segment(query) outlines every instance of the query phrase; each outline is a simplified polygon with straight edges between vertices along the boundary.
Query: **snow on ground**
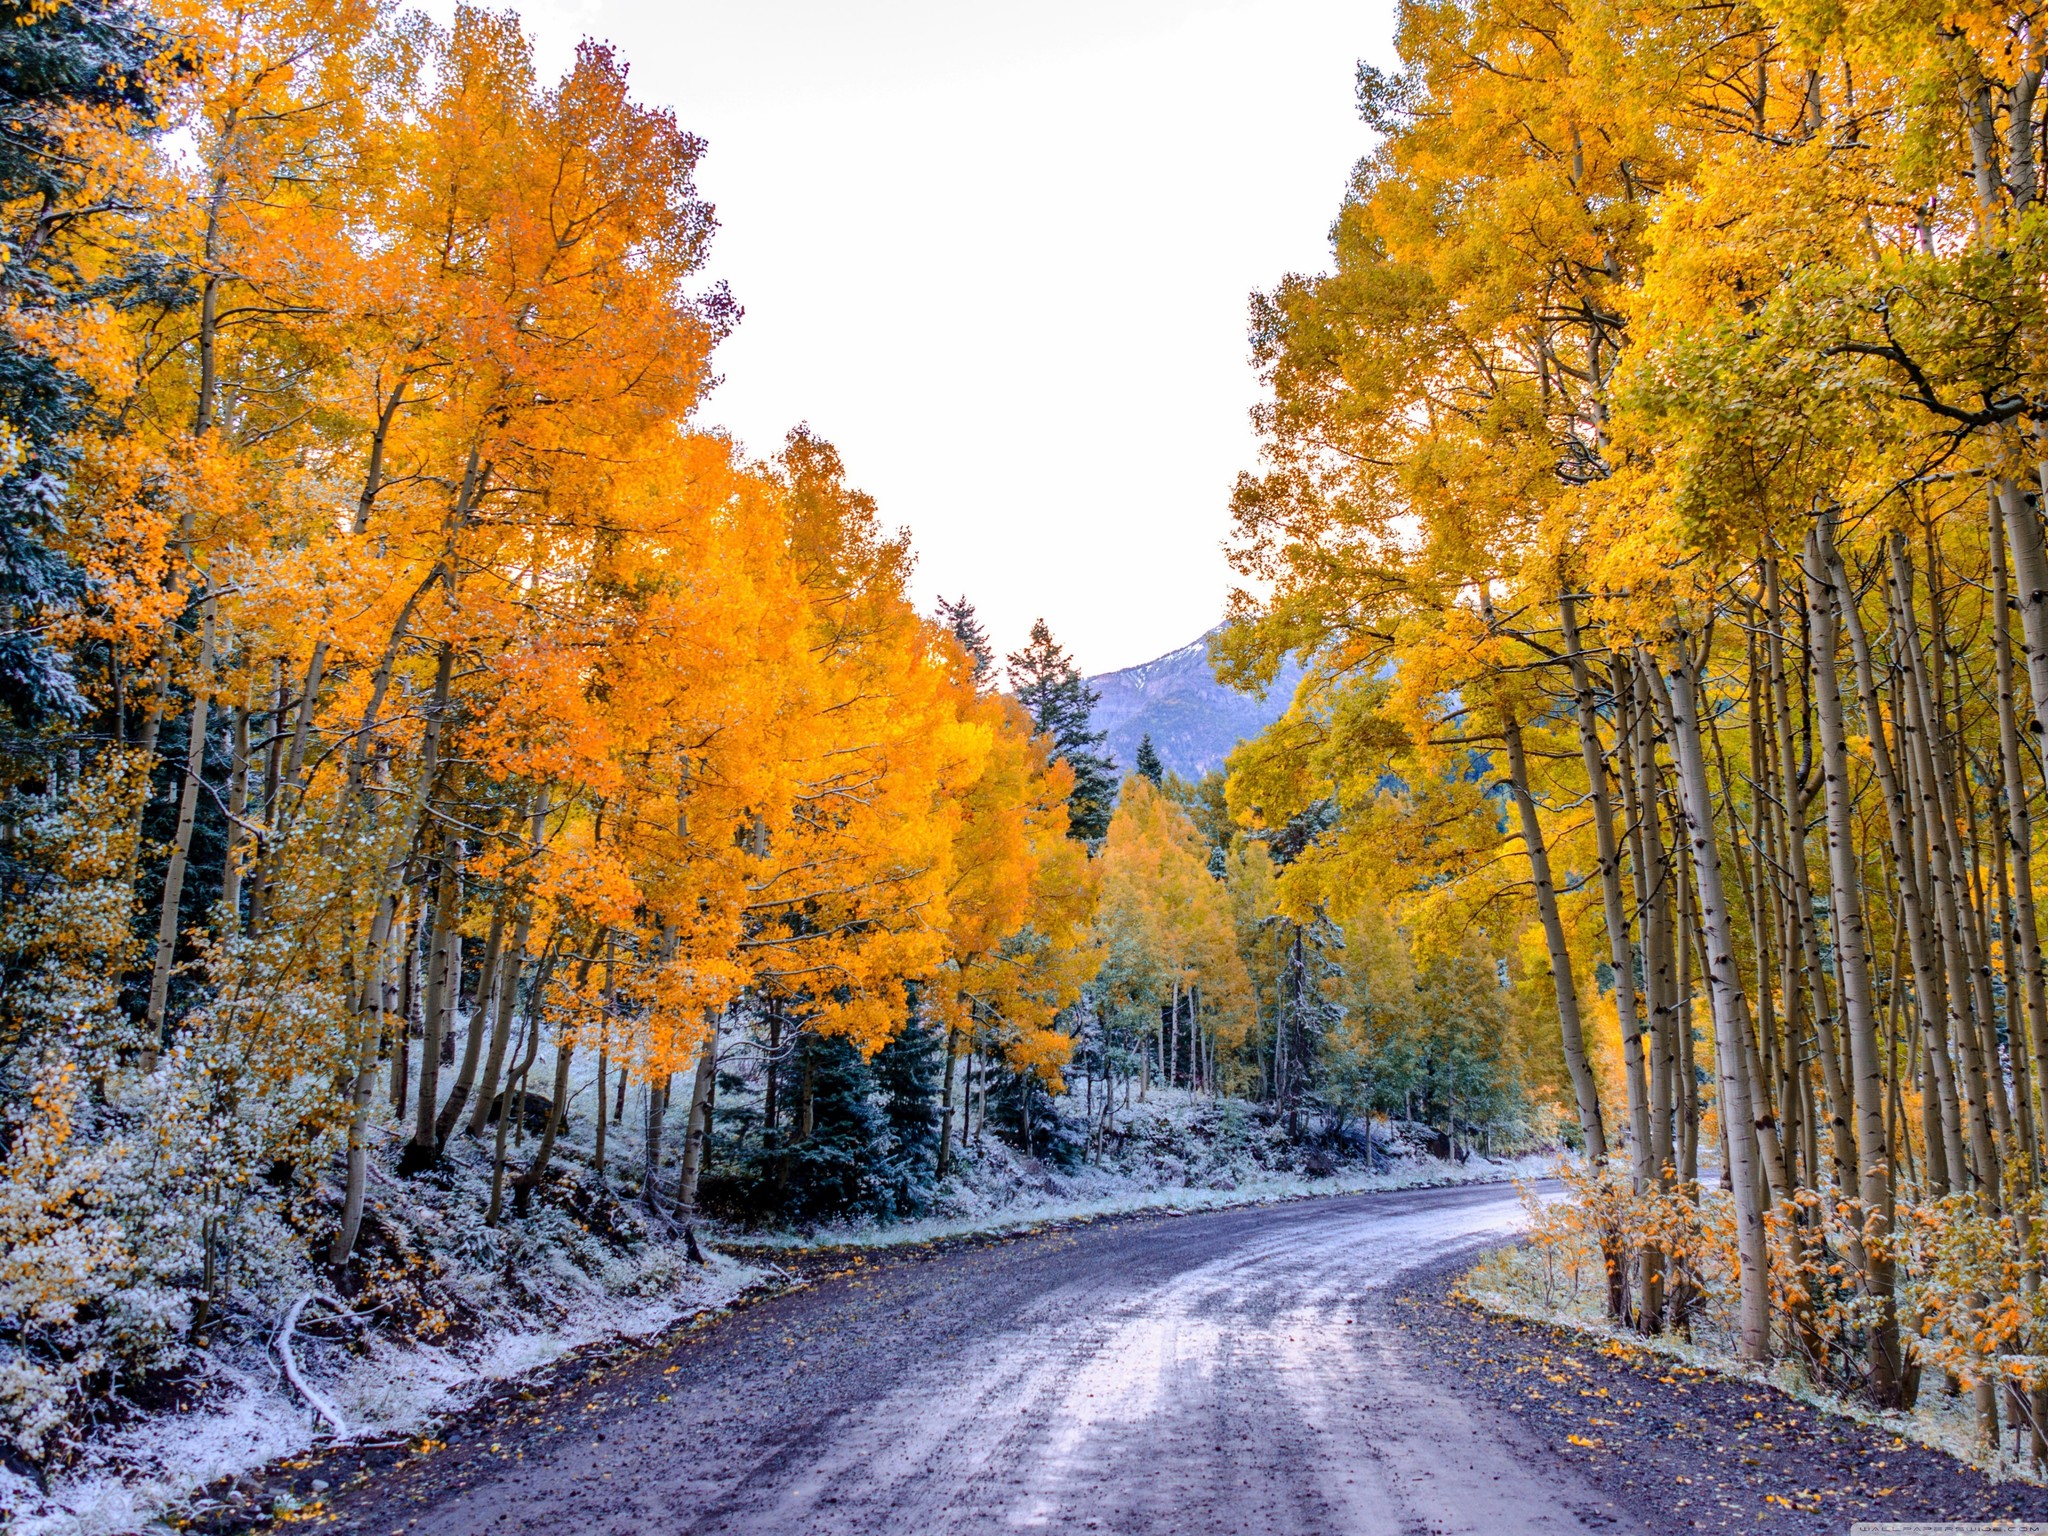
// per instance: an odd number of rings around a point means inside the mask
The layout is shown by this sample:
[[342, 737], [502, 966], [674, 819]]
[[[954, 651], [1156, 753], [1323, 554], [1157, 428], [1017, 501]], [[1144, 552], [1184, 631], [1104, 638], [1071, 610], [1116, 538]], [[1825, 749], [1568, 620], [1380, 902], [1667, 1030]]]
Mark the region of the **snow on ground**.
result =
[[1558, 1158], [1554, 1153], [1497, 1161], [1475, 1157], [1465, 1164], [1423, 1156], [1405, 1158], [1381, 1173], [1352, 1168], [1323, 1178], [1285, 1172], [1224, 1188], [1148, 1187], [1136, 1184], [1100, 1190], [1107, 1181], [1046, 1175], [1049, 1182], [1101, 1191], [1079, 1197], [1065, 1190], [968, 1215], [939, 1215], [887, 1224], [852, 1223], [822, 1227], [806, 1235], [778, 1234], [754, 1241], [763, 1248], [878, 1247], [923, 1243], [955, 1237], [1023, 1231], [1040, 1225], [1154, 1211], [1189, 1212], [1288, 1200], [1454, 1184], [1539, 1179], [1554, 1175]]
[[[1376, 1127], [1370, 1161], [1358, 1136], [1347, 1161], [1303, 1147], [1246, 1103], [1158, 1088], [1113, 1116], [1117, 1131], [1094, 1160], [1061, 1172], [990, 1137], [961, 1154], [928, 1216], [889, 1224], [847, 1223], [794, 1234], [704, 1228], [712, 1262], [694, 1266], [674, 1236], [644, 1223], [630, 1204], [610, 1204], [611, 1190], [631, 1191], [638, 1137], [614, 1132], [615, 1182], [604, 1190], [590, 1168], [591, 1116], [572, 1118], [557, 1164], [568, 1184], [529, 1218], [489, 1230], [480, 1222], [489, 1187], [488, 1146], [455, 1139], [438, 1183], [373, 1176], [371, 1212], [397, 1240], [384, 1261], [426, 1264], [417, 1295], [452, 1322], [352, 1345], [311, 1310], [294, 1346], [300, 1369], [361, 1440], [387, 1440], [424, 1433], [495, 1384], [540, 1369], [580, 1348], [648, 1338], [781, 1278], [773, 1268], [718, 1253], [721, 1240], [759, 1254], [819, 1247], [903, 1245], [1151, 1210], [1182, 1211], [1444, 1183], [1542, 1177], [1555, 1169], [1555, 1153], [1503, 1161], [1473, 1155], [1460, 1162], [1427, 1156], [1397, 1130]], [[184, 1406], [130, 1413], [45, 1490], [0, 1467], [0, 1528], [27, 1536], [108, 1536], [138, 1530], [208, 1485], [305, 1450], [326, 1432], [284, 1380], [271, 1341], [285, 1302], [244, 1293], [193, 1360], [206, 1381]]]
[[[630, 1267], [621, 1265], [565, 1308], [559, 1320], [500, 1323], [470, 1340], [444, 1345], [368, 1341], [364, 1354], [325, 1348], [303, 1336], [296, 1342], [302, 1368], [360, 1439], [387, 1440], [424, 1432], [441, 1416], [466, 1406], [489, 1385], [536, 1370], [579, 1348], [609, 1340], [649, 1338], [681, 1320], [724, 1306], [764, 1279], [763, 1270], [716, 1254], [704, 1268], [687, 1263], [678, 1245], [661, 1242]], [[221, 1477], [233, 1477], [314, 1445], [318, 1424], [261, 1346], [205, 1355], [215, 1388], [191, 1411], [145, 1415], [94, 1442], [81, 1461], [44, 1492], [11, 1471], [0, 1470], [0, 1511], [13, 1513], [13, 1524], [0, 1526], [23, 1536], [104, 1536], [141, 1529], [159, 1512]]]
[[940, 1192], [935, 1210], [925, 1217], [888, 1223], [848, 1222], [797, 1233], [746, 1236], [746, 1242], [761, 1247], [884, 1247], [1151, 1210], [1199, 1211], [1271, 1201], [1457, 1183], [1540, 1179], [1554, 1174], [1559, 1158], [1555, 1151], [1494, 1160], [1475, 1153], [1461, 1161], [1428, 1156], [1414, 1140], [1380, 1123], [1373, 1128], [1376, 1168], [1362, 1160], [1332, 1163], [1320, 1173], [1315, 1152], [1287, 1139], [1280, 1124], [1266, 1124], [1251, 1104], [1155, 1086], [1148, 1097], [1116, 1112], [1121, 1135], [1095, 1160], [1064, 1172], [992, 1138], [970, 1149]]

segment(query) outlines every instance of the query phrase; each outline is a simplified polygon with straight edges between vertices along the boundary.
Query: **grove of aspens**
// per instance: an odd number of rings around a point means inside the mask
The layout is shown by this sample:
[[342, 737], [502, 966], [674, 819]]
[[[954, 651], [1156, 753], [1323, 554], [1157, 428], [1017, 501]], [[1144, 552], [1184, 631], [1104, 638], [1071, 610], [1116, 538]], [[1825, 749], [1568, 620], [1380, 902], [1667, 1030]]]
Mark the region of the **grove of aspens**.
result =
[[1373, 1154], [1376, 1121], [1428, 1128], [1451, 1153], [1566, 1149], [1568, 1190], [1535, 1239], [1596, 1252], [1615, 1328], [1690, 1339], [1883, 1410], [1960, 1392], [1987, 1444], [2018, 1429], [2048, 1463], [2048, 971], [2035, 878], [2048, 785], [2048, 19], [2018, 8], [1584, 0], [1404, 0], [1397, 72], [1360, 66], [1357, 105], [1376, 137], [1335, 213], [1326, 272], [1280, 277], [1250, 304], [1263, 464], [1236, 484], [1229, 555], [1241, 583], [1211, 650], [1222, 680], [1258, 692], [1294, 657], [1308, 669], [1284, 716], [1202, 779], [1109, 760], [1081, 671], [1047, 628], [998, 656], [966, 595], [931, 605], [907, 538], [808, 427], [760, 459], [699, 418], [740, 305], [702, 273], [718, 222], [693, 180], [706, 146], [594, 42], [548, 79], [516, 15], [462, 7], [445, 26], [383, 0], [0, 0], [0, 1431], [25, 1465], [59, 1468], [88, 1440], [112, 1382], [170, 1375], [313, 1290], [425, 1337], [437, 1326], [434, 1267], [453, 1244], [518, 1287], [595, 1230], [618, 1247], [920, 1216], [991, 1139], [1058, 1169], [1107, 1157], [1134, 1105], [1168, 1091], [1239, 1109], [1295, 1169]]

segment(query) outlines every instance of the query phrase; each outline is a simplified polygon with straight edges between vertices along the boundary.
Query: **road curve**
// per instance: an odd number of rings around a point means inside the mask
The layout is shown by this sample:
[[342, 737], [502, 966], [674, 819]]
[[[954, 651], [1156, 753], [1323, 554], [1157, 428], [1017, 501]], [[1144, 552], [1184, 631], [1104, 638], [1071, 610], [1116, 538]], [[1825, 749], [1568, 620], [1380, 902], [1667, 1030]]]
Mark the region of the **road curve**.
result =
[[660, 1347], [576, 1397], [470, 1432], [468, 1441], [336, 1501], [326, 1513], [342, 1529], [420, 1533], [859, 1533], [865, 1536], [1044, 1529], [1144, 1533], [1536, 1533], [1629, 1529], [1632, 1522], [1506, 1415], [1426, 1386], [1383, 1290], [1400, 1273], [1508, 1235], [1521, 1221], [1514, 1189], [1491, 1186], [1374, 1195], [1116, 1224], [876, 1264], [771, 1300]]

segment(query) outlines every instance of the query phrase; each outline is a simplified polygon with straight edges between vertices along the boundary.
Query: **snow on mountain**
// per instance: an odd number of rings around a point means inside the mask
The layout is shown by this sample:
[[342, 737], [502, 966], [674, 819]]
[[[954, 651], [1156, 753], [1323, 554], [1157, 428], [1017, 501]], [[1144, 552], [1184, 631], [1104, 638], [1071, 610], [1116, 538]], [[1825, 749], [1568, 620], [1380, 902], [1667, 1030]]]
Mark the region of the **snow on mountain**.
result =
[[1101, 697], [1092, 717], [1096, 729], [1108, 733], [1108, 749], [1122, 774], [1132, 771], [1141, 737], [1149, 733], [1165, 767], [1190, 779], [1222, 766], [1230, 751], [1241, 741], [1259, 733], [1287, 709], [1302, 671], [1290, 660], [1264, 699], [1238, 693], [1216, 681], [1209, 660], [1210, 635], [1206, 635], [1146, 663], [1087, 679]]

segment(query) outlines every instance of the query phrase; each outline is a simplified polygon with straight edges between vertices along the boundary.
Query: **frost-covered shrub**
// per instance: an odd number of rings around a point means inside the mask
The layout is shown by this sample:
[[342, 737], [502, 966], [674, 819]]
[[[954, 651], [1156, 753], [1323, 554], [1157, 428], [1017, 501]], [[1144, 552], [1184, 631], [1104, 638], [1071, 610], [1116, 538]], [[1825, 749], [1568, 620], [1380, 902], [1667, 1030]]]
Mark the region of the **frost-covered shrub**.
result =
[[76, 1065], [55, 1058], [46, 1062], [27, 1106], [9, 1117], [10, 1147], [0, 1167], [0, 1397], [0, 1418], [15, 1448], [31, 1458], [41, 1455], [46, 1437], [63, 1422], [65, 1401], [105, 1362], [95, 1317], [99, 1304], [120, 1287], [132, 1264], [119, 1225], [106, 1211], [105, 1174], [120, 1150], [80, 1148], [73, 1141]]
[[114, 1358], [147, 1357], [161, 1347], [168, 1309], [152, 1285], [137, 1295], [134, 1250], [121, 1202], [132, 1193], [120, 1115], [87, 1086], [114, 1073], [133, 1034], [117, 1007], [116, 980], [133, 952], [129, 928], [135, 815], [147, 782], [138, 759], [114, 753], [93, 772], [44, 797], [16, 797], [17, 833], [7, 870], [5, 915], [0, 922], [0, 1088], [9, 1107], [0, 1135], [0, 1431], [20, 1455], [40, 1457], [84, 1383]]

